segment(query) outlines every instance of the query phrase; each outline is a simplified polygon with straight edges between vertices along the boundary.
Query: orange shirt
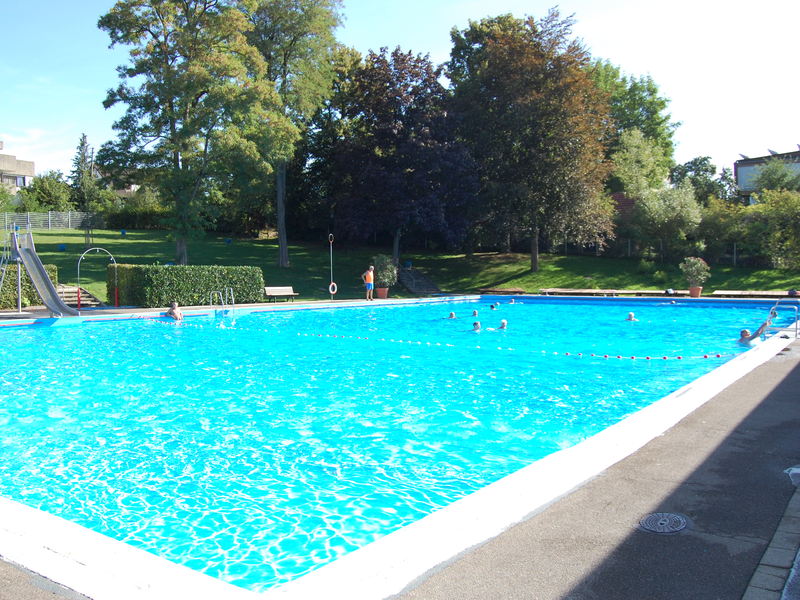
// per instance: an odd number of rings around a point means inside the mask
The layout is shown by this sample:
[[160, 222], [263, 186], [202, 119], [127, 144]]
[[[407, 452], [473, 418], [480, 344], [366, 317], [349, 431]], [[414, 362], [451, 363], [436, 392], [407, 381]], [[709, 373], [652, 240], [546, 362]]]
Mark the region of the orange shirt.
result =
[[374, 272], [372, 271], [367, 271], [367, 273], [365, 275], [365, 279], [366, 283], [373, 283], [373, 276]]

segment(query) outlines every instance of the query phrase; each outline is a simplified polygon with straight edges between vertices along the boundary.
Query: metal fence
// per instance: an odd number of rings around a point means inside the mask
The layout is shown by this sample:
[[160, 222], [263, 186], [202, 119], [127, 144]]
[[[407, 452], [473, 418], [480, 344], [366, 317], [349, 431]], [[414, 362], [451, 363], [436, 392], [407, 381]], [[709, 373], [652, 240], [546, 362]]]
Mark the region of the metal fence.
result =
[[103, 224], [102, 214], [76, 211], [60, 212], [50, 211], [45, 213], [22, 212], [18, 213], [3, 213], [3, 223], [6, 230], [14, 224], [21, 227], [29, 226], [33, 230], [69, 229], [101, 228]]

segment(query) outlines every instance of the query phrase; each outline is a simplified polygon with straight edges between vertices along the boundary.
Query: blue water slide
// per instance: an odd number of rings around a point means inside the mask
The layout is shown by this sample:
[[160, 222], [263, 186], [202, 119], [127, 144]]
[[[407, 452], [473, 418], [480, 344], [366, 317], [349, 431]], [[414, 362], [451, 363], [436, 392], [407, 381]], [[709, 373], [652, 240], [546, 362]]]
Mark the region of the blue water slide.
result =
[[13, 232], [12, 239], [12, 252], [19, 256], [33, 284], [43, 303], [50, 311], [53, 316], [81, 316], [78, 311], [66, 305], [58, 295], [54, 286], [47, 274], [41, 261], [36, 253], [32, 233], [29, 231], [23, 234]]

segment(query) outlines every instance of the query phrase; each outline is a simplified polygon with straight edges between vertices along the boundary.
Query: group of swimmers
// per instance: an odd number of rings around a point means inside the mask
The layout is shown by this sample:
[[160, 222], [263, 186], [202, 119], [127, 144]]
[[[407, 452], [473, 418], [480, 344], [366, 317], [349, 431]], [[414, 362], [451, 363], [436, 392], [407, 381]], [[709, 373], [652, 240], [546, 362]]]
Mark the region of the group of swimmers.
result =
[[[771, 326], [772, 316], [772, 312], [770, 316], [754, 333], [751, 333], [749, 329], [745, 329], [741, 330], [739, 340], [736, 341], [741, 345], [751, 346], [754, 342], [760, 338], [767, 328]], [[628, 317], [624, 320], [629, 321], [638, 322], [638, 320], [633, 312], [629, 312]]]
[[[502, 318], [500, 325], [496, 329], [492, 328], [487, 328], [487, 331], [492, 331], [507, 330], [507, 320]], [[478, 320], [473, 323], [473, 331], [478, 332], [482, 330], [481, 324]], [[500, 301], [495, 304], [490, 304], [490, 310], [497, 310], [500, 304]], [[450, 312], [447, 319], [457, 319], [455, 312]], [[473, 310], [472, 316], [473, 318], [478, 317], [478, 310]], [[513, 298], [510, 302], [510, 304], [514, 304]]]

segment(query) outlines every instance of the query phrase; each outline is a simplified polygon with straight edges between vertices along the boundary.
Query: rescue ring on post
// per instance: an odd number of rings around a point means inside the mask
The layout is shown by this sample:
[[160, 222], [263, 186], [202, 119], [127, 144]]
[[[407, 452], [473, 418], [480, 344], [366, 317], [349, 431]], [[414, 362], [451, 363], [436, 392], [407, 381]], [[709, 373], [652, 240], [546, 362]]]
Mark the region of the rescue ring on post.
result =
[[328, 289], [329, 289], [329, 293], [332, 295], [334, 295], [336, 294], [338, 289], [336, 283], [332, 282], [331, 282]]

